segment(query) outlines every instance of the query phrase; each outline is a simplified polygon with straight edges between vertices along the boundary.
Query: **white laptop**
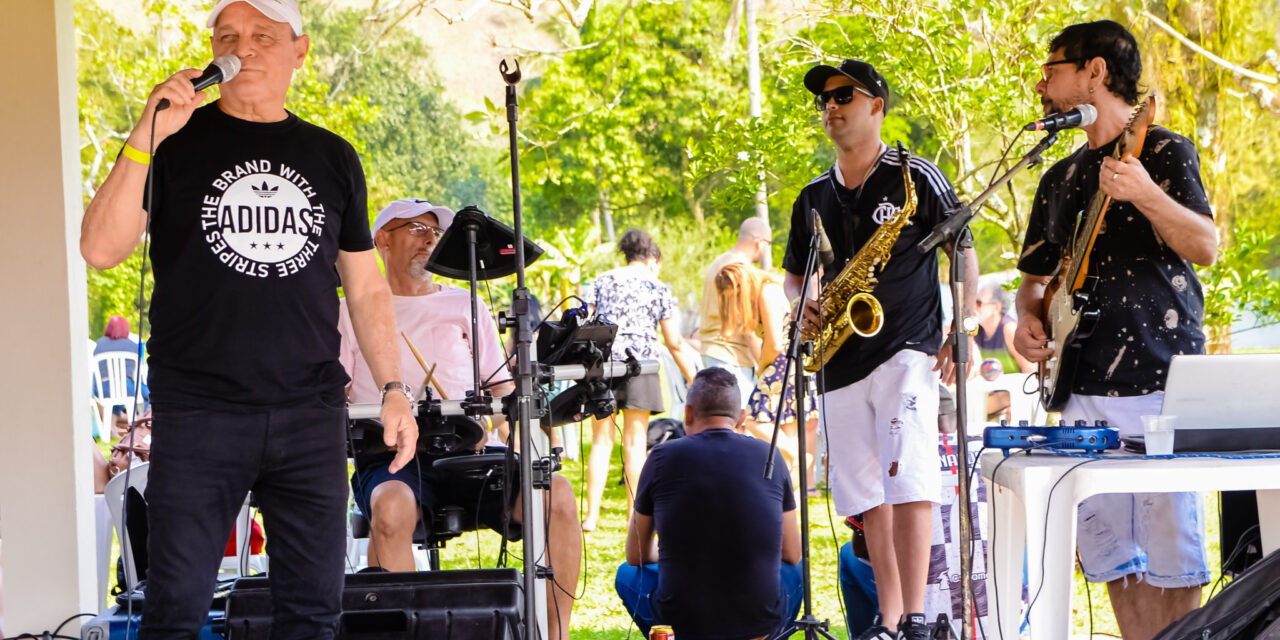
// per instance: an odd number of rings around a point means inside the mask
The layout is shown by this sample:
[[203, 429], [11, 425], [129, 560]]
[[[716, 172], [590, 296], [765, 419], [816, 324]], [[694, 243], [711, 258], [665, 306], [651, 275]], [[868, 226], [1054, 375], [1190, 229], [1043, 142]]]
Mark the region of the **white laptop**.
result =
[[1173, 357], [1167, 380], [1161, 414], [1176, 416], [1174, 452], [1209, 452], [1267, 450], [1280, 450], [1280, 354], [1243, 354], [1239, 355], [1177, 355]]

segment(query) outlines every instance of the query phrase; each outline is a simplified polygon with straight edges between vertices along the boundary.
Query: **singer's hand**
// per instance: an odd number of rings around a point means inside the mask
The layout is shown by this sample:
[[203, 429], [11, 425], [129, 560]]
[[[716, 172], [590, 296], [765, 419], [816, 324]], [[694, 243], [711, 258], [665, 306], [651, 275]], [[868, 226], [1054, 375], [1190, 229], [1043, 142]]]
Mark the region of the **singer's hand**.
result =
[[[189, 119], [195, 109], [203, 103], [207, 96], [204, 91], [194, 91], [193, 80], [199, 77], [202, 73], [199, 69], [189, 68], [177, 72], [154, 88], [149, 96], [144, 110], [129, 139], [129, 144], [140, 151], [146, 152], [153, 143], [156, 148], [166, 138], [181, 129]], [[154, 141], [150, 140], [152, 115], [161, 99], [168, 99], [170, 107], [158, 112], [156, 117]]]
[[1114, 200], [1132, 203], [1140, 208], [1142, 203], [1148, 200], [1153, 196], [1157, 197], [1162, 194], [1161, 188], [1154, 184], [1148, 172], [1138, 159], [1131, 156], [1122, 161], [1109, 157], [1104, 158], [1100, 171], [1099, 180], [1099, 188]]
[[389, 468], [393, 474], [404, 468], [413, 457], [416, 451], [418, 436], [418, 426], [411, 412], [411, 406], [408, 400], [402, 393], [388, 393], [382, 405], [380, 415], [384, 430], [384, 444], [389, 448], [394, 448], [397, 453]]

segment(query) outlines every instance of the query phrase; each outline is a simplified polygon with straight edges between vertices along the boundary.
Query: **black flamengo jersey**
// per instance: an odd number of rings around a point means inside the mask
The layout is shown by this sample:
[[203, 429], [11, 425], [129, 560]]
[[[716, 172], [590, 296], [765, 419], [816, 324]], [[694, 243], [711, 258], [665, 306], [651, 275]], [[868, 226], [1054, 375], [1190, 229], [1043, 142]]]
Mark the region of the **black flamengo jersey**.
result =
[[[1204, 303], [1202, 289], [1192, 264], [1178, 255], [1157, 234], [1145, 216], [1130, 203], [1113, 201], [1105, 215], [1091, 256], [1090, 273], [1100, 278], [1092, 299], [1101, 312], [1093, 334], [1084, 341], [1072, 392], [1084, 395], [1107, 396], [1139, 396], [1163, 389], [1172, 355], [1204, 353]], [[1039, 182], [1018, 267], [1024, 273], [1048, 277], [1057, 271], [1066, 241], [1097, 190], [1102, 159], [1113, 154], [1115, 140], [1095, 150], [1084, 145], [1049, 169]], [[1149, 128], [1139, 159], [1151, 177], [1171, 198], [1195, 213], [1212, 216], [1200, 177], [1198, 153], [1188, 139], [1161, 127]]]
[[[884, 309], [884, 325], [877, 335], [866, 339], [855, 334], [849, 338], [821, 372], [820, 384], [824, 390], [834, 390], [860, 381], [896, 353], [907, 348], [935, 356], [942, 341], [940, 285], [936, 252], [921, 255], [914, 247], [960, 203], [947, 177], [934, 165], [925, 159], [911, 156], [909, 165], [918, 200], [916, 213], [901, 232], [891, 252], [889, 261], [876, 272], [878, 283], [873, 293]], [[869, 176], [859, 188], [849, 189], [838, 183], [835, 167], [807, 184], [793, 205], [790, 233], [783, 264], [787, 272], [802, 276], [812, 231], [808, 224], [808, 210], [817, 209], [836, 256], [836, 262], [823, 270], [823, 284], [832, 281], [881, 225], [899, 211], [906, 201], [901, 162], [896, 147], [884, 151]]]
[[355, 151], [345, 140], [290, 113], [284, 121], [267, 123], [245, 121], [224, 114], [215, 103], [198, 108], [182, 129], [162, 142], [155, 154], [151, 257], [156, 283], [149, 316], [154, 330], [148, 346], [152, 400], [163, 405], [205, 408], [280, 407], [322, 400], [340, 404], [347, 377], [338, 360], [338, 276], [335, 266], [339, 249], [350, 252], [371, 250], [364, 173]]

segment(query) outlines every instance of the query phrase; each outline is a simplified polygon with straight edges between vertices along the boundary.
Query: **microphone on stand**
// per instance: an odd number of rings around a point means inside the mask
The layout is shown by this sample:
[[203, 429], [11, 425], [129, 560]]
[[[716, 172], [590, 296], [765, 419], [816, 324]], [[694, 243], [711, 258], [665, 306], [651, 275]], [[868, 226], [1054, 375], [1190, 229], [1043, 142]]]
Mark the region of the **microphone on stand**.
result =
[[[201, 75], [192, 80], [194, 91], [200, 91], [213, 85], [228, 81], [237, 75], [241, 68], [241, 61], [236, 55], [226, 55], [215, 58], [213, 62], [205, 68]], [[171, 102], [167, 99], [162, 99], [156, 106], [157, 111], [169, 108]]]
[[1026, 125], [1023, 130], [1030, 131], [1044, 131], [1049, 132], [1072, 128], [1088, 126], [1095, 122], [1097, 118], [1097, 110], [1093, 105], [1081, 104], [1066, 112], [1054, 113]]
[[811, 226], [814, 230], [814, 234], [819, 237], [818, 258], [820, 263], [825, 266], [829, 266], [835, 262], [834, 250], [822, 224], [820, 216], [816, 210], [811, 207], [810, 214]]

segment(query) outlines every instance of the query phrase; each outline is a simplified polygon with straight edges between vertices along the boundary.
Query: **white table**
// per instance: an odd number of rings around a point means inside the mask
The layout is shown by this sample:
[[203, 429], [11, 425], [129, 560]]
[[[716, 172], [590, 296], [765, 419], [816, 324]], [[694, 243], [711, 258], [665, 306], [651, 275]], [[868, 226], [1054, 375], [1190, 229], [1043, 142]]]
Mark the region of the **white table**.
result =
[[981, 470], [989, 485], [989, 577], [993, 582], [992, 600], [998, 608], [998, 639], [1017, 640], [1020, 620], [1020, 600], [1025, 542], [1029, 599], [1040, 594], [1030, 612], [1029, 626], [1032, 640], [1067, 640], [1070, 630], [1076, 532], [1076, 507], [1081, 501], [1096, 494], [1192, 491], [1257, 490], [1264, 553], [1280, 547], [1280, 459], [1234, 459], [1191, 457], [1152, 459], [1115, 453], [1067, 472], [1087, 458], [1056, 455], [1050, 452], [1016, 453], [998, 467], [998, 477], [991, 477], [1004, 456], [1000, 450], [986, 452], [981, 459]]

